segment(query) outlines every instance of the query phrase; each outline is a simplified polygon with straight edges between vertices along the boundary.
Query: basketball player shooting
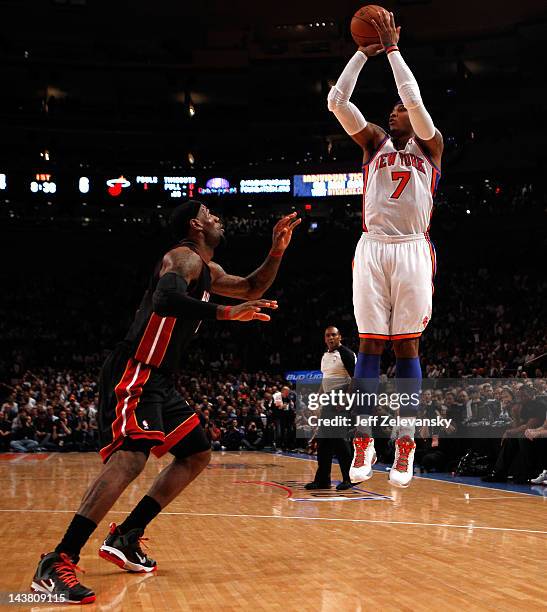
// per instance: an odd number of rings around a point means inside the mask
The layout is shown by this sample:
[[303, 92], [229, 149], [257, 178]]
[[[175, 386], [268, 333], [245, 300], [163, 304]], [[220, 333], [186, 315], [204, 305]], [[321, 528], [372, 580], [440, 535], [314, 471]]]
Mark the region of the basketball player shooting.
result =
[[[100, 454], [105, 465], [86, 493], [64, 536], [53, 552], [43, 555], [30, 587], [37, 592], [64, 596], [66, 603], [92, 603], [96, 598], [94, 592], [80, 583], [76, 573], [80, 552], [98, 525], [126, 488], [143, 470], [151, 452], [158, 458], [170, 453], [174, 459], [157, 476], [148, 492], [120, 525], [111, 524], [109, 533], [99, 551], [101, 557], [130, 572], [150, 572], [157, 569], [156, 562], [143, 552], [140, 543], [146, 526], [200, 474], [210, 461], [210, 445], [196, 414], [176, 390], [173, 375], [182, 368], [186, 346], [198, 329], [202, 319], [242, 321], [269, 321], [271, 317], [262, 310], [278, 308], [276, 301], [260, 299], [275, 279], [283, 255], [300, 220], [293, 213], [282, 218], [273, 228], [273, 244], [268, 256], [258, 269], [245, 278], [228, 274], [213, 260], [215, 249], [224, 237], [224, 226], [201, 202], [189, 201], [177, 207], [172, 214], [170, 223], [177, 243], [158, 264], [126, 338], [106, 359], [100, 377], [98, 418], [101, 447]], [[223, 306], [208, 301], [211, 293], [250, 301], [232, 306]]]
[[[393, 14], [376, 6], [372, 22], [382, 43], [359, 47], [328, 94], [328, 107], [335, 115], [345, 130], [363, 150], [363, 232], [356, 248], [353, 272], [353, 303], [360, 341], [355, 377], [359, 391], [374, 394], [378, 388], [381, 356], [387, 341], [392, 341], [396, 359], [396, 372], [398, 392], [419, 395], [422, 377], [419, 356], [419, 339], [431, 318], [435, 253], [428, 234], [434, 195], [440, 175], [443, 140], [422, 100], [417, 82], [398, 49], [400, 27], [396, 27]], [[389, 114], [389, 134], [378, 126], [366, 121], [359, 109], [349, 101], [358, 77], [369, 58], [385, 52], [391, 67], [400, 98]], [[408, 401], [408, 406], [401, 405], [400, 416], [402, 420], [395, 446], [395, 459], [389, 474], [390, 484], [401, 487], [408, 486], [412, 478], [415, 446], [414, 433], [417, 402]], [[366, 480], [373, 475], [372, 466], [376, 460], [371, 426], [363, 425], [354, 439], [355, 454], [350, 473], [352, 483]], [[370, 404], [363, 409], [370, 414], [374, 408]]]

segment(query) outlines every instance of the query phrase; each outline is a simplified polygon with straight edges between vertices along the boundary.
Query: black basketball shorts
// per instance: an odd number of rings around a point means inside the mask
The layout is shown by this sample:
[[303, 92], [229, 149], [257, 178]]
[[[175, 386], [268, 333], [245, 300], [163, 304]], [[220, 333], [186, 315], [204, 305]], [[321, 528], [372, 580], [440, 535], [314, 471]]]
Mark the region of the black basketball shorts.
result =
[[101, 372], [99, 386], [98, 422], [101, 458], [105, 464], [112, 454], [119, 449], [127, 438], [134, 440], [143, 440], [152, 447], [151, 452], [159, 458], [169, 451], [179, 457], [187, 456], [210, 449], [210, 445], [197, 415], [175, 389], [172, 377], [152, 367], [134, 359], [131, 348], [122, 343], [107, 357]]

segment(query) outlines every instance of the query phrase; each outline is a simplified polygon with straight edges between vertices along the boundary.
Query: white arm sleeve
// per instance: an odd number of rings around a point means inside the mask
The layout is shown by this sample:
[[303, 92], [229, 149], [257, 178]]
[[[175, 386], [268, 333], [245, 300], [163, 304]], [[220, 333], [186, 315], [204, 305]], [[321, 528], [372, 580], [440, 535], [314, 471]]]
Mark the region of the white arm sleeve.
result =
[[417, 137], [424, 140], [429, 140], [433, 138], [435, 134], [435, 127], [431, 117], [423, 103], [418, 85], [415, 78], [398, 50], [388, 53], [388, 59], [392, 68], [399, 95], [409, 114], [409, 118], [413, 129]]
[[344, 129], [350, 136], [357, 133], [366, 127], [367, 122], [359, 110], [349, 99], [354, 89], [359, 74], [367, 60], [367, 56], [363, 52], [357, 51], [347, 64], [336, 83], [331, 89], [328, 95], [328, 109], [333, 112]]

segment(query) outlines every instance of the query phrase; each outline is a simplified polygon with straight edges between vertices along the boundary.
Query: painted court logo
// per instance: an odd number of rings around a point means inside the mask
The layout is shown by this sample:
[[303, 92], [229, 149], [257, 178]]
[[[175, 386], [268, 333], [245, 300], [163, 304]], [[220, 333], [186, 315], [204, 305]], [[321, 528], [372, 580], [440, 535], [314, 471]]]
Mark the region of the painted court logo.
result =
[[305, 490], [305, 482], [293, 481], [258, 481], [247, 480], [243, 481], [236, 481], [236, 484], [248, 484], [259, 485], [278, 489], [286, 493], [286, 498], [292, 502], [321, 502], [328, 501], [332, 502], [347, 501], [393, 501], [392, 497], [360, 488], [356, 486], [351, 489], [344, 491], [336, 491], [336, 488], [321, 490]]

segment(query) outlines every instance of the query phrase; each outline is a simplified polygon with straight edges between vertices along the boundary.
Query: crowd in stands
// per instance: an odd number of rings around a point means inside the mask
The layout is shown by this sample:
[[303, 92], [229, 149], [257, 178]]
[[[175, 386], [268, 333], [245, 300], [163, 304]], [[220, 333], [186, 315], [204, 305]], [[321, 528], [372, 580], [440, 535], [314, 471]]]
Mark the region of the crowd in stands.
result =
[[[543, 465], [547, 452], [547, 379], [512, 378], [508, 379], [441, 379], [424, 384], [418, 416], [430, 419], [441, 417], [448, 420], [446, 425], [419, 427], [417, 431], [417, 464], [427, 471], [455, 471], [466, 453], [475, 452], [485, 463], [483, 471], [490, 469], [495, 480], [503, 480], [512, 475], [517, 482], [525, 482], [547, 466]], [[177, 379], [177, 387], [181, 395], [197, 413], [214, 450], [297, 450], [308, 452], [313, 429], [307, 420], [309, 412], [302, 397], [282, 376], [264, 372], [232, 374], [212, 371], [206, 372], [183, 372]], [[5, 385], [6, 397], [0, 408], [0, 452], [98, 451], [97, 416], [97, 370], [56, 370], [49, 368], [24, 374], [18, 383], [9, 387]], [[394, 431], [380, 426], [376, 434], [378, 458], [388, 463], [392, 460]], [[505, 445], [503, 458], [499, 458], [500, 441]]]
[[2, 384], [5, 399], [0, 410], [0, 450], [19, 452], [52, 451], [91, 451], [97, 449], [97, 370], [73, 370], [57, 371], [51, 367], [33, 372], [28, 371], [23, 374], [14, 385]]
[[[97, 417], [97, 369], [85, 370], [58, 370], [49, 368], [24, 373], [15, 385], [3, 384], [5, 400], [0, 407], [0, 451], [26, 452], [47, 451], [90, 451], [98, 449]], [[181, 374], [177, 385], [180, 393], [198, 414], [215, 450], [259, 449], [266, 446], [288, 450], [296, 448], [295, 411], [295, 396], [281, 376], [274, 376], [261, 372], [254, 374], [242, 372], [238, 376], [211, 372], [208, 376], [195, 372]]]
[[[24, 275], [0, 272], [5, 291], [0, 307], [0, 450], [46, 451], [95, 450], [98, 444], [96, 412], [98, 371], [107, 352], [125, 335], [160, 247], [147, 248], [149, 235], [138, 235], [120, 244], [121, 237], [82, 233], [74, 236], [24, 236], [2, 246], [15, 254], [21, 244], [33, 244], [43, 260], [41, 266], [28, 269]], [[357, 351], [358, 338], [352, 311], [351, 261], [361, 219], [344, 208], [327, 218], [308, 219], [293, 240], [277, 280], [266, 296], [278, 300], [280, 307], [268, 324], [252, 324], [204, 322], [187, 352], [186, 367], [179, 380], [179, 391], [197, 411], [215, 449], [306, 448], [306, 441], [298, 436], [297, 400], [283, 375], [289, 370], [317, 370], [323, 350], [323, 329], [332, 323], [341, 330], [344, 344]], [[424, 411], [457, 411], [456, 422], [467, 428], [482, 421], [488, 407], [488, 423], [524, 434], [517, 386], [547, 375], [546, 282], [538, 256], [546, 244], [537, 224], [520, 227], [521, 217], [509, 217], [505, 225], [495, 225], [499, 219], [487, 215], [479, 226], [464, 217], [457, 225], [449, 214], [444, 221], [441, 213], [438, 227], [440, 272], [435, 280], [434, 315], [421, 341], [423, 376], [439, 386], [428, 408], [428, 392], [424, 392]], [[219, 262], [229, 271], [243, 274], [255, 268], [269, 249], [274, 215], [241, 217], [227, 216], [229, 247], [219, 252]], [[458, 443], [447, 453], [452, 432], [422, 432], [418, 458], [432, 469], [449, 469], [466, 448]], [[465, 196], [479, 206], [483, 193], [489, 212], [500, 197], [509, 210], [535, 202], [533, 186], [527, 185], [499, 195], [492, 184]], [[495, 384], [487, 406], [473, 401], [482, 389], [476, 386], [464, 392], [444, 387], [443, 379], [514, 379], [507, 389]], [[387, 350], [382, 361], [382, 378], [394, 377], [394, 356]], [[536, 380], [533, 393], [542, 400], [545, 391]], [[493, 465], [497, 448], [488, 445], [489, 462]], [[387, 461], [390, 450], [388, 441], [382, 451]]]

